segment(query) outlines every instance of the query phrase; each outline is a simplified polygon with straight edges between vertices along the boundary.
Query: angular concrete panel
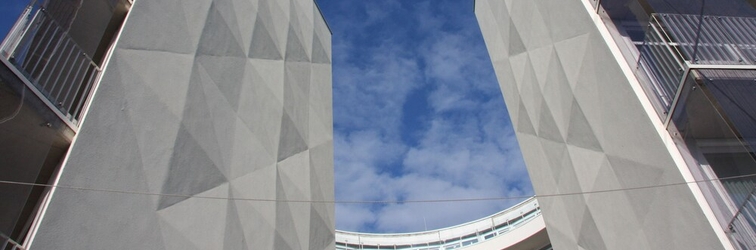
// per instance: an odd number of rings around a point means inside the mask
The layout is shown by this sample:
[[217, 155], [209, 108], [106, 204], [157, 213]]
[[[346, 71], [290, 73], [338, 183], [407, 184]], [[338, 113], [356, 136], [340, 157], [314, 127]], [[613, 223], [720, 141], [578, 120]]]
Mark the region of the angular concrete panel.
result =
[[[721, 249], [722, 245], [712, 228], [689, 188], [683, 185], [671, 186], [666, 184], [685, 182], [641, 102], [631, 86], [631, 81], [620, 69], [626, 60], [616, 59], [594, 21], [600, 20], [595, 11], [587, 9], [588, 0], [548, 0], [530, 1], [508, 0], [477, 0], [475, 11], [510, 114], [516, 116], [513, 124], [537, 195], [588, 193], [584, 195], [550, 196], [539, 198], [549, 235], [554, 249]], [[651, 190], [632, 190], [648, 186], [662, 186]]]
[[32, 244], [34, 249], [331, 249], [334, 245], [334, 204], [301, 202], [311, 200], [333, 200], [333, 152], [330, 32], [312, 0], [238, 0], [160, 1], [136, 0], [98, 89], [61, 175], [59, 185], [126, 192], [117, 194], [79, 190], [57, 189]]

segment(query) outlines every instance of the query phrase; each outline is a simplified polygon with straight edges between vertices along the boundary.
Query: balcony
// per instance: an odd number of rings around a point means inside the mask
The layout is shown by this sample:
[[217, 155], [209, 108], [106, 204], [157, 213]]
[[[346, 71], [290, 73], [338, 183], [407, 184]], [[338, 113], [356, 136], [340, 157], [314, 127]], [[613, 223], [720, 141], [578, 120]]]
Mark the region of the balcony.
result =
[[750, 2], [731, 0], [699, 1], [656, 0], [589, 0], [604, 21], [627, 62], [635, 68], [635, 73], [663, 124], [671, 135], [724, 231], [737, 249], [756, 249], [756, 150], [756, 101], [753, 97], [756, 93], [756, 9]]
[[[0, 157], [0, 180], [25, 183], [52, 184], [60, 171], [61, 163], [78, 130], [93, 90], [100, 77], [101, 67], [104, 63], [131, 5], [128, 0], [89, 0], [85, 1], [34, 1], [26, 7], [0, 46]], [[0, 183], [0, 227], [0, 249], [20, 249], [37, 220], [43, 202], [49, 193], [49, 189], [43, 186], [33, 186], [8, 183]]]
[[680, 87], [691, 70], [741, 69], [752, 70], [756, 69], [756, 18], [747, 17], [705, 16], [674, 14], [664, 14], [654, 13], [651, 17], [646, 35], [640, 50], [641, 55], [638, 67], [651, 78], [654, 93], [663, 106], [664, 113], [668, 113], [677, 98]]
[[29, 5], [0, 46], [0, 56], [14, 66], [15, 70], [22, 75], [31, 84], [30, 88], [37, 95], [66, 122], [73, 127], [77, 127], [81, 119], [82, 112], [94, 84], [99, 77], [101, 70], [91, 57], [69, 36], [70, 25], [63, 25], [49, 14], [46, 9], [41, 6]]
[[[722, 221], [727, 221], [726, 228], [736, 244], [746, 249], [756, 247], [756, 223], [756, 187], [753, 176], [756, 165], [753, 148], [756, 144], [756, 125], [753, 96], [756, 92], [756, 18], [748, 17], [716, 16], [655, 13], [651, 15], [645, 39], [641, 46], [638, 70], [648, 76], [650, 89], [661, 105], [662, 115], [669, 129], [692, 156], [689, 160], [699, 170], [701, 179], [720, 179], [721, 186], [708, 183], [703, 184], [714, 193], [730, 199], [711, 198], [723, 213]], [[708, 166], [703, 170], [700, 166]]]

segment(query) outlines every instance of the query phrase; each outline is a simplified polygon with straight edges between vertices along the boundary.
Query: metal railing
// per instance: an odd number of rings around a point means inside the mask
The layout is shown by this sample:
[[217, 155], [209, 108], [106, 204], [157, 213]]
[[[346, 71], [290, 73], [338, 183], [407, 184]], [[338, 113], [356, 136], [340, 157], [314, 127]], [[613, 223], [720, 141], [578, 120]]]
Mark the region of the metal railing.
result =
[[474, 245], [514, 231], [521, 226], [541, 216], [540, 206], [535, 198], [531, 198], [503, 211], [482, 219], [451, 227], [437, 230], [413, 233], [387, 234], [373, 234], [336, 231], [336, 250], [377, 249], [429, 250], [443, 250], [456, 249]]
[[742, 181], [732, 181], [723, 183], [734, 202], [739, 205], [738, 210], [728, 224], [728, 228], [730, 231], [730, 236], [740, 249], [756, 249], [756, 184], [751, 180], [746, 180]]
[[733, 65], [752, 64], [756, 63], [756, 18], [750, 17], [709, 16], [670, 14], [658, 14], [653, 16], [659, 24], [664, 25], [670, 36], [678, 45], [685, 60], [691, 63], [700, 64]]
[[651, 19], [646, 36], [640, 51], [639, 69], [644, 70], [652, 82], [652, 87], [654, 92], [663, 106], [664, 111], [668, 113], [684, 73], [684, 63], [680, 53], [675, 46], [670, 37], [666, 32], [663, 25], [659, 22], [658, 15], [654, 14]]
[[22, 245], [17, 242], [16, 242], [6, 235], [2, 233], [0, 233], [0, 250], [27, 250]]
[[73, 124], [78, 125], [89, 93], [100, 74], [101, 69], [68, 34], [68, 28], [62, 26], [40, 6], [35, 6], [33, 2], [27, 7], [6, 38], [0, 46], [0, 54], [11, 63], [32, 83], [34, 88], [44, 96], [54, 108]]
[[748, 17], [713, 16], [679, 14], [655, 13], [650, 17], [649, 26], [640, 53], [639, 67], [652, 81], [651, 87], [656, 96], [663, 106], [664, 115], [667, 115], [673, 106], [681, 85], [689, 70], [693, 68], [697, 69], [718, 68], [729, 65], [756, 65], [756, 18]]
[[[705, 85], [713, 80], [719, 80], [731, 82], [756, 79], [752, 76], [756, 70], [756, 17], [722, 16], [705, 15], [705, 6], [702, 1], [700, 5], [687, 9], [699, 14], [689, 14], [653, 13], [648, 15], [648, 23], [640, 20], [634, 21], [647, 26], [642, 40], [634, 40], [637, 49], [637, 68], [636, 75], [667, 129], [675, 138], [679, 133], [674, 116], [686, 117], [695, 113], [685, 113], [691, 93], [699, 84]], [[756, 186], [751, 182], [727, 182], [715, 183], [703, 182], [698, 185], [709, 192], [707, 199], [718, 212], [717, 217], [737, 249], [756, 249]], [[624, 20], [620, 13], [615, 21], [602, 6], [607, 1], [586, 0], [597, 7], [598, 14], [609, 24], [614, 25], [625, 31], [620, 22]], [[701, 168], [696, 156], [690, 155], [689, 167], [697, 174], [696, 178], [717, 178], [712, 169]], [[621, 39], [638, 39], [621, 32], [615, 31]], [[685, 141], [681, 138], [677, 145], [689, 152]], [[731, 130], [737, 130], [730, 119]], [[624, 42], [615, 38], [618, 45]], [[722, 108], [714, 100], [713, 105]], [[627, 57], [635, 54], [622, 54]], [[719, 117], [727, 117], [726, 113]]]
[[[749, 17], [716, 16], [656, 13], [651, 15], [647, 32], [641, 48], [638, 69], [646, 75], [650, 81], [649, 86], [662, 105], [663, 117], [668, 128], [673, 127], [669, 125], [678, 105], [695, 82], [703, 78], [707, 81], [713, 81], [708, 78], [738, 79], [744, 77], [734, 70], [745, 73], [756, 70], [756, 18]], [[741, 180], [737, 181], [722, 182], [727, 194], [720, 194], [728, 197], [737, 206], [736, 211], [726, 212], [725, 218], [729, 236], [738, 249], [756, 249], [756, 186], [752, 181]], [[705, 77], [700, 74], [704, 71], [708, 72]]]

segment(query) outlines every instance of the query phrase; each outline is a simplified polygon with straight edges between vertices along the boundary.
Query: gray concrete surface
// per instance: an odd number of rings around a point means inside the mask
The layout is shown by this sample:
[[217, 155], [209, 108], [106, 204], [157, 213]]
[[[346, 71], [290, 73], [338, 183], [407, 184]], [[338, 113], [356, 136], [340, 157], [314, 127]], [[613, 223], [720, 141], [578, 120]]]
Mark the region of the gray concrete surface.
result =
[[[312, 0], [192, 0], [136, 0], [118, 43], [65, 165], [59, 185], [143, 193], [177, 194], [182, 196], [164, 196], [65, 189], [57, 189], [32, 244], [32, 249], [334, 249], [334, 209], [333, 204], [256, 201], [251, 199], [302, 200], [333, 200], [333, 147], [331, 95], [330, 32]], [[209, 199], [186, 196], [228, 197], [239, 200]]]
[[[619, 65], [623, 60], [615, 60], [581, 0], [477, 0], [475, 10], [537, 196], [632, 188], [684, 182], [682, 176]], [[549, 236], [555, 249], [722, 249], [722, 245], [711, 227], [687, 185], [677, 185], [659, 188], [548, 197], [539, 197]]]

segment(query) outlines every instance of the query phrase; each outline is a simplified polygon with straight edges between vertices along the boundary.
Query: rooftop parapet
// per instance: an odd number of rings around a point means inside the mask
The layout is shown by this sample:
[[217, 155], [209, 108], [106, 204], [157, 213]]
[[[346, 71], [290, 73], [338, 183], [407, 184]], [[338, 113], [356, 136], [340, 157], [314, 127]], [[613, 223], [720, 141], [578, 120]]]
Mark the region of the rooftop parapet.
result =
[[336, 230], [336, 250], [374, 249], [395, 249], [418, 250], [440, 250], [461, 248], [475, 245], [499, 237], [524, 237], [518, 241], [525, 240], [530, 234], [519, 235], [515, 232], [522, 226], [536, 219], [541, 217], [540, 207], [536, 199], [533, 197], [507, 209], [482, 219], [442, 229], [409, 233], [381, 234], [361, 233]]

